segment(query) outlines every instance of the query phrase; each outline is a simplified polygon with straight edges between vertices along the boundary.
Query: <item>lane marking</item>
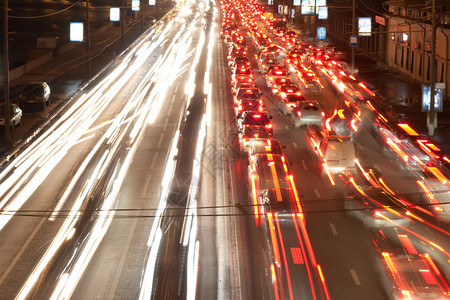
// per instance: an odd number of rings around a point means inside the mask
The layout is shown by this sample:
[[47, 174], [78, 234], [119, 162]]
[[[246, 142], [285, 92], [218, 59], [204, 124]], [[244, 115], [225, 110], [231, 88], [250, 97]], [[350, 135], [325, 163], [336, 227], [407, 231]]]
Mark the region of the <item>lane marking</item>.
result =
[[293, 141], [293, 146], [294, 148], [298, 148], [298, 145], [294, 142]]
[[164, 137], [164, 133], [162, 133], [159, 140], [157, 144], [157, 148], [160, 148], [162, 144]]
[[338, 234], [337, 230], [334, 224], [332, 223], [330, 223], [330, 227], [333, 235], [337, 236]]
[[144, 185], [143, 189], [141, 193], [141, 196], [142, 198], [146, 196], [148, 191], [148, 188], [150, 184], [152, 175], [150, 174], [148, 174], [147, 178]]
[[171, 111], [173, 107], [173, 103], [171, 103], [169, 107], [169, 109], [167, 115], [170, 115], [171, 113]]
[[[116, 292], [120, 277], [121, 274], [124, 267], [125, 262], [132, 240], [133, 234], [137, 225], [139, 218], [140, 217], [136, 217], [130, 227], [127, 239], [122, 253], [119, 262], [118, 267], [113, 280], [108, 299], [113, 299]], [[140, 211], [139, 210], [138, 215], [139, 216], [140, 215]]]
[[166, 130], [169, 118], [167, 117], [165, 120], [164, 127], [163, 125], [163, 130]]
[[285, 125], [286, 130], [288, 130], [289, 132], [290, 129], [288, 125]]
[[171, 101], [171, 104], [173, 104], [175, 100], [175, 94], [174, 94]]
[[321, 196], [318, 190], [316, 189], [318, 188], [314, 188], [314, 192], [315, 192], [317, 198], [321, 198]]
[[302, 165], [305, 170], [309, 170], [308, 169], [306, 165], [305, 162], [302, 162]]
[[354, 281], [356, 285], [360, 286], [361, 284], [361, 283], [355, 270], [354, 269], [350, 269], [350, 272]]
[[46, 219], [47, 218], [42, 218], [38, 225], [36, 227], [23, 246], [14, 258], [11, 263], [3, 274], [0, 278], [0, 287], [4, 281], [15, 266], [21, 257], [23, 253], [27, 250], [29, 245], [41, 227], [44, 223]]
[[155, 154], [152, 161], [150, 168], [150, 169], [154, 169], [154, 167], [155, 167], [158, 155], [159, 152], [155, 152]]

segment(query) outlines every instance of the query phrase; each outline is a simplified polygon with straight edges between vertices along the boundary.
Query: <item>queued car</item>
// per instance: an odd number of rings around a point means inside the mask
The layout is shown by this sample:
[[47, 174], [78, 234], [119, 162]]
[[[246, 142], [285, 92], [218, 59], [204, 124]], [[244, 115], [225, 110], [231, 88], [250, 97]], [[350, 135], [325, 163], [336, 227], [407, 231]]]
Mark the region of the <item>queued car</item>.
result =
[[239, 133], [244, 131], [244, 127], [264, 127], [272, 137], [273, 131], [273, 126], [271, 122], [270, 121], [271, 117], [265, 112], [245, 111], [244, 111], [237, 120], [237, 125]]
[[249, 68], [245, 66], [242, 67], [237, 69], [233, 72], [233, 73], [231, 77], [232, 82], [253, 82], [254, 79], [252, 70]]
[[241, 82], [235, 81], [237, 82], [232, 82], [231, 89], [234, 98], [240, 88], [256, 88], [256, 84], [255, 86], [254, 82]]
[[277, 87], [277, 90], [276, 95], [282, 99], [289, 95], [301, 95], [301, 91], [300, 90], [296, 85], [291, 83], [288, 83]]
[[[299, 101], [297, 105], [292, 109], [291, 118], [292, 123], [294, 124], [295, 128], [299, 128], [303, 126], [310, 125], [315, 125], [321, 127], [323, 126], [326, 114], [325, 114], [323, 106], [317, 101], [311, 100], [307, 100], [305, 101]], [[291, 103], [299, 100], [295, 99], [290, 99]]]
[[281, 101], [278, 101], [280, 109], [284, 115], [292, 114], [293, 110], [294, 110], [299, 107], [302, 102], [306, 100], [304, 96], [302, 95], [295, 95], [288, 94], [290, 95], [287, 95], [283, 98], [281, 98]]
[[266, 129], [265, 127], [257, 126], [251, 126], [249, 127], [244, 127], [242, 132], [240, 134], [239, 132], [240, 151], [248, 151], [252, 144], [257, 142], [260, 141], [264, 141], [270, 138], [270, 134], [269, 133]]
[[266, 58], [268, 59], [264, 59], [260, 64], [260, 70], [262, 74], [265, 74], [268, 69], [272, 66], [276, 66], [278, 65], [278, 61], [276, 59], [272, 58]]
[[289, 77], [275, 77], [272, 81], [270, 87], [273, 94], [277, 94], [278, 90], [279, 87], [292, 84], [292, 83]]
[[[11, 130], [15, 130], [15, 127], [20, 126], [22, 119], [22, 111], [17, 104], [11, 103], [9, 105], [9, 120], [10, 118], [9, 125]], [[6, 106], [3, 102], [1, 105], [0, 103], [0, 126], [5, 126], [6, 122], [5, 123], [6, 115], [6, 109], [5, 111]]]

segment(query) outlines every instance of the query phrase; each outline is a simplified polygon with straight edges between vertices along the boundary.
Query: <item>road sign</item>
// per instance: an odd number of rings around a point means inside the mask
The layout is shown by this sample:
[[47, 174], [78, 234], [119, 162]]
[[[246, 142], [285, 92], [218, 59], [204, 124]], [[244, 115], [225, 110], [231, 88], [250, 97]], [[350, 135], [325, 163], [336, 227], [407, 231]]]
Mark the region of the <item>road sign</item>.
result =
[[353, 47], [357, 47], [357, 37], [355, 36], [350, 36], [350, 46]]

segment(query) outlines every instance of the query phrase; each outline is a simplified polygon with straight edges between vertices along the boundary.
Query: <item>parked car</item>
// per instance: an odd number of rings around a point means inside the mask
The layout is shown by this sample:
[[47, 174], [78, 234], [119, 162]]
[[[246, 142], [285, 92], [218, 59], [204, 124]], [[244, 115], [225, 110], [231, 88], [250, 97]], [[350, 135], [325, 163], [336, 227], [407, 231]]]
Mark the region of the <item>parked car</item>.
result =
[[[12, 103], [9, 105], [10, 109], [9, 114], [10, 122], [10, 126], [11, 130], [14, 130], [17, 125], [18, 127], [21, 123], [22, 115], [22, 111], [17, 104], [12, 104]], [[5, 126], [6, 122], [5, 121], [5, 113], [6, 115], [5, 107], [6, 107], [4, 103], [3, 103], [1, 104], [0, 105], [0, 126]]]
[[35, 104], [40, 105], [45, 110], [46, 105], [50, 104], [50, 89], [47, 83], [43, 82], [31, 82], [25, 87], [19, 97], [20, 103], [23, 106], [30, 104]]

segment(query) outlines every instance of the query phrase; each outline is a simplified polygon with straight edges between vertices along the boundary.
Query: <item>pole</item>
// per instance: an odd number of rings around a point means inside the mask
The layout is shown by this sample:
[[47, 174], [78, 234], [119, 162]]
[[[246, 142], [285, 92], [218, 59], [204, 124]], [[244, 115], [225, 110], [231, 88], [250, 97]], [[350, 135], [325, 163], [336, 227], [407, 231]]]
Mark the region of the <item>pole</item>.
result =
[[3, 22], [4, 28], [3, 32], [4, 40], [4, 65], [3, 69], [4, 89], [5, 116], [5, 140], [11, 140], [10, 127], [10, 122], [9, 124], [10, 116], [10, 112], [9, 105], [10, 107], [9, 82], [9, 62], [8, 39], [8, 0], [4, 0], [4, 9]]
[[121, 39], [122, 47], [124, 46], [124, 42], [125, 26], [125, 12], [126, 0], [123, 0], [122, 4], [121, 13], [121, 30], [122, 28], [121, 35]]
[[316, 12], [316, 8], [317, 8], [316, 4], [316, 0], [314, 0], [314, 12], [313, 16], [314, 24], [313, 39], [313, 43], [315, 47], [316, 45], [317, 28], [317, 26], [316, 21], [317, 23]]
[[435, 108], [435, 97], [436, 75], [436, 26], [437, 28], [436, 19], [436, 0], [432, 0], [432, 12], [431, 19], [432, 17], [431, 24], [432, 28], [431, 45], [431, 72], [430, 95], [430, 115], [428, 127], [430, 136], [434, 136], [435, 122], [436, 117], [437, 119]]
[[89, 0], [86, 0], [86, 39], [86, 44], [87, 50], [86, 48], [87, 54], [87, 72], [89, 75], [91, 67], [90, 63], [91, 65], [90, 40], [90, 35], [89, 8]]
[[[353, 0], [352, 5], [352, 35], [355, 36], [356, 36], [355, 31], [355, 0]], [[351, 68], [353, 74], [355, 71], [355, 48], [353, 45], [351, 48]]]

